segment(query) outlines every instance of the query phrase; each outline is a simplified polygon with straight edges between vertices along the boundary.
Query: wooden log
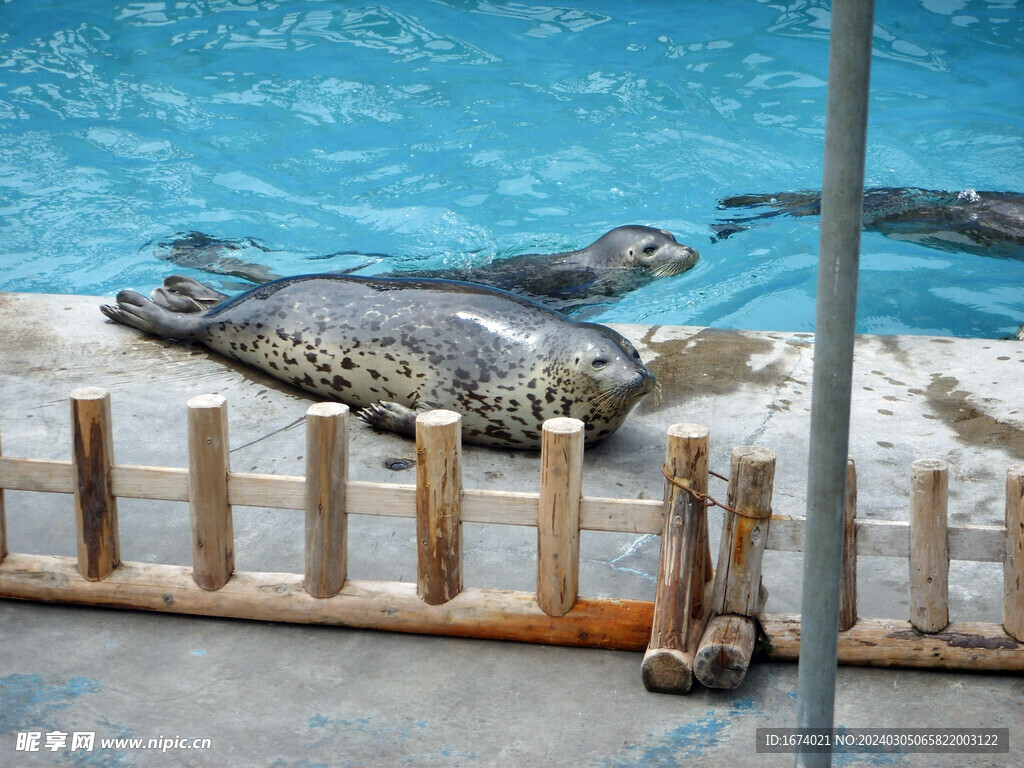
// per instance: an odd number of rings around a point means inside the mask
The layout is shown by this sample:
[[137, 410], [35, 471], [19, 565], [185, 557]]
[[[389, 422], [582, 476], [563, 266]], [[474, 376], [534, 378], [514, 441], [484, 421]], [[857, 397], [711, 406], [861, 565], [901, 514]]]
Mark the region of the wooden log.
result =
[[845, 518], [840, 585], [839, 630], [847, 630], [857, 622], [857, 560], [856, 543], [857, 479], [855, 463], [852, 458], [848, 458], [846, 478], [845, 507]]
[[699, 643], [694, 662], [694, 674], [705, 686], [717, 688], [737, 687], [744, 677], [753, 653], [756, 634], [755, 618], [762, 606], [761, 565], [769, 528], [776, 456], [770, 450], [756, 446], [741, 446], [732, 451], [728, 505], [735, 513], [726, 510], [710, 610], [719, 617], [709, 623]]
[[[698, 522], [699, 527], [698, 534], [698, 539], [702, 544], [697, 553], [697, 562], [696, 566], [699, 572], [703, 573], [703, 589], [699, 591], [702, 612], [705, 616], [705, 622], [711, 615], [709, 608], [715, 575], [715, 567], [712, 560], [707, 514], [708, 504], [704, 504], [704, 512], [700, 516]], [[695, 647], [699, 640], [699, 635], [695, 640]]]
[[217, 590], [229, 581], [234, 569], [234, 545], [232, 511], [228, 495], [229, 449], [226, 399], [219, 395], [199, 395], [188, 400], [189, 500], [193, 545], [193, 571], [196, 584], [204, 590]]
[[687, 491], [687, 487], [706, 495], [708, 478], [708, 428], [694, 424], [678, 424], [669, 427], [665, 464], [666, 482], [664, 495], [665, 511], [654, 612], [650, 641], [642, 663], [642, 679], [647, 690], [668, 693], [686, 693], [692, 688], [694, 654], [704, 622], [704, 598], [705, 572], [703, 560], [706, 543], [700, 540], [701, 518], [706, 518], [704, 501]]
[[[195, 615], [338, 626], [425, 634], [639, 651], [648, 644], [654, 608], [651, 602], [583, 597], [565, 617], [555, 618], [542, 612], [531, 593], [470, 588], [442, 607], [427, 606], [419, 600], [414, 584], [349, 580], [336, 598], [314, 599], [303, 588], [303, 575], [294, 574], [238, 572], [222, 589], [212, 593], [196, 586], [189, 567], [124, 562], [103, 581], [87, 581], [77, 570], [75, 558], [10, 553], [0, 567], [0, 597], [63, 604], [72, 604]], [[887, 619], [861, 619], [853, 628], [839, 634], [838, 661], [845, 665], [937, 669], [1024, 674], [1024, 642], [1015, 641], [996, 623], [954, 623], [936, 635], [919, 633], [906, 621]], [[764, 637], [757, 647], [757, 658], [769, 661], [796, 662], [799, 654], [800, 615], [761, 614]]]
[[542, 432], [540, 491], [539, 497], [537, 599], [542, 610], [553, 617], [563, 616], [572, 608], [578, 596], [579, 572], [580, 509], [582, 497], [583, 444], [584, 423], [578, 419], [556, 418], [544, 422]]
[[442, 606], [428, 606], [418, 598], [416, 584], [406, 583], [348, 580], [338, 596], [325, 599], [312, 598], [303, 587], [303, 575], [294, 574], [237, 572], [223, 588], [212, 593], [194, 585], [189, 567], [126, 562], [102, 582], [87, 582], [75, 571], [74, 559], [12, 553], [0, 567], [0, 597], [186, 614], [371, 629], [423, 634], [637, 651], [643, 650], [649, 638], [653, 605], [644, 601], [581, 597], [569, 614], [556, 618], [543, 613], [530, 592], [489, 589], [466, 589]]
[[[1, 565], [8, 552], [6, 528], [5, 499], [4, 498], [4, 487], [0, 484], [0, 563]], [[0, 460], [2, 460], [2, 445], [0, 445]]]
[[113, 455], [110, 398], [108, 390], [98, 388], [81, 388], [73, 391], [70, 397], [72, 437], [72, 466], [75, 479], [74, 493], [76, 513], [78, 567], [83, 576], [90, 580], [100, 580], [109, 575], [120, 562], [117, 505], [112, 489], [111, 474]]
[[461, 416], [453, 411], [437, 410], [418, 415], [416, 422], [417, 474], [416, 508], [417, 512], [418, 567], [417, 591], [421, 599], [429, 605], [440, 605], [454, 598], [462, 589], [462, 533], [461, 510], [462, 481], [461, 466]]
[[[950, 623], [942, 631], [935, 633], [920, 633], [910, 622], [896, 619], [860, 619], [853, 627], [838, 634], [838, 663], [845, 665], [933, 669], [1024, 674], [1024, 644], [1007, 634], [999, 624], [978, 622]], [[757, 649], [757, 658], [769, 661], [795, 662], [799, 659], [800, 616], [795, 614], [762, 614], [760, 619], [763, 635]]]
[[348, 431], [349, 407], [339, 403], [319, 403], [311, 406], [306, 413], [305, 538], [305, 588], [311, 596], [319, 598], [331, 597], [341, 591], [347, 576], [347, 529], [346, 487], [348, 478]]
[[946, 462], [939, 460], [918, 460], [913, 463], [911, 470], [910, 519], [910, 621], [920, 632], [940, 632], [948, 623], [948, 582], [949, 554], [947, 538], [947, 515], [948, 469]]
[[769, 528], [776, 456], [771, 450], [757, 446], [741, 446], [732, 451], [728, 505], [739, 514], [724, 511], [724, 525], [712, 598], [711, 610], [716, 614], [756, 615], [759, 609], [759, 595], [762, 559]]
[[1008, 468], [1006, 482], [1006, 500], [1005, 523], [1006, 527], [1004, 573], [1003, 625], [1007, 633], [1019, 641], [1024, 641], [1024, 464]]
[[738, 687], [743, 680], [748, 669], [755, 646], [757, 624], [754, 618], [732, 614], [725, 614], [711, 618], [704, 632], [694, 662], [694, 675], [707, 687], [729, 689]]

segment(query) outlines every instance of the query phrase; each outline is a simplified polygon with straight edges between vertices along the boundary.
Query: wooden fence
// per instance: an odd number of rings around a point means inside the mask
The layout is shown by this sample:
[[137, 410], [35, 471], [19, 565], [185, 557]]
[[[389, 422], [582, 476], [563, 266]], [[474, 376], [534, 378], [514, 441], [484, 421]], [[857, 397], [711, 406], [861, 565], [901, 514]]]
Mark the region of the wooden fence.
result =
[[[555, 419], [545, 424], [538, 494], [462, 488], [460, 416], [443, 410], [421, 415], [417, 421], [415, 486], [348, 480], [348, 408], [331, 402], [308, 409], [305, 477], [233, 472], [230, 468], [226, 401], [218, 395], [197, 396], [188, 402], [189, 468], [115, 465], [108, 392], [88, 387], [71, 393], [72, 461], [0, 457], [0, 597], [215, 616], [331, 625], [419, 633], [645, 651], [642, 679], [651, 690], [684, 692], [696, 678], [709, 685], [732, 688], [742, 680], [757, 636], [760, 659], [796, 660], [799, 646], [799, 616], [763, 614], [762, 550], [802, 551], [804, 518], [770, 513], [775, 456], [761, 447], [735, 448], [717, 570], [712, 565], [707, 532], [707, 428], [677, 424], [667, 431], [664, 501], [581, 497], [583, 424], [573, 419]], [[943, 462], [925, 461], [913, 464], [909, 523], [856, 519], [856, 473], [850, 462], [839, 662], [849, 664], [1024, 672], [1024, 466], [1006, 472], [1006, 526], [947, 525], [946, 507], [947, 469]], [[662, 549], [655, 602], [578, 596], [579, 532], [583, 530], [662, 535]], [[463, 586], [461, 530], [464, 522], [537, 527], [537, 593]], [[117, 498], [170, 500], [189, 503], [194, 566], [120, 562]], [[231, 508], [237, 505], [305, 511], [305, 574], [236, 572]], [[417, 583], [349, 580], [346, 575], [348, 514], [415, 518], [417, 522]], [[74, 494], [78, 542], [78, 558], [7, 553], [3, 489]], [[1004, 623], [949, 623], [947, 595], [950, 559], [1004, 563]], [[856, 617], [856, 555], [908, 558], [911, 614], [909, 621]]]

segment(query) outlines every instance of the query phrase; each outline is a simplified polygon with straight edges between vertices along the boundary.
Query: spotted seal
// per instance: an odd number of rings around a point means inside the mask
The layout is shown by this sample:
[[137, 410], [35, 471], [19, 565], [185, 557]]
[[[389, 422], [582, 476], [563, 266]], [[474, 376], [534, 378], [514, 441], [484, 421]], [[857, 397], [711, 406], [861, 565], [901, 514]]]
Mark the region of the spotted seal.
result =
[[[549, 254], [525, 254], [497, 259], [483, 265], [425, 270], [398, 270], [386, 273], [390, 276], [448, 279], [473, 282], [524, 295], [564, 312], [586, 305], [607, 301], [639, 288], [658, 278], [677, 276], [691, 269], [700, 259], [695, 248], [680, 243], [666, 230], [640, 225], [628, 225], [614, 228], [584, 248], [568, 252]], [[264, 283], [278, 277], [264, 265], [243, 260], [246, 253], [273, 253], [272, 249], [254, 238], [228, 240], [197, 232], [186, 232], [155, 243], [157, 256], [177, 264], [219, 274], [241, 277], [255, 283]], [[391, 259], [383, 254], [359, 254], [345, 251], [345, 255], [361, 255], [381, 261]], [[343, 274], [363, 270], [365, 264]]]
[[313, 393], [363, 409], [359, 415], [369, 424], [403, 434], [413, 434], [416, 413], [436, 406], [462, 413], [465, 442], [517, 449], [539, 449], [543, 421], [564, 415], [585, 421], [585, 442], [593, 445], [614, 432], [640, 400], [657, 386], [629, 341], [606, 326], [576, 321], [531, 301], [500, 290], [463, 282], [404, 278], [337, 276], [303, 276], [280, 279], [254, 288], [201, 313], [177, 313], [130, 290], [118, 293], [115, 306], [100, 307], [109, 319], [160, 337], [195, 342]]
[[700, 259], [695, 248], [677, 242], [669, 231], [646, 226], [628, 225], [614, 228], [583, 249], [557, 254], [525, 254], [496, 260], [482, 266], [396, 273], [417, 277], [430, 277], [470, 281], [528, 296], [562, 311], [607, 300], [638, 289], [657, 278], [677, 276], [691, 269]]

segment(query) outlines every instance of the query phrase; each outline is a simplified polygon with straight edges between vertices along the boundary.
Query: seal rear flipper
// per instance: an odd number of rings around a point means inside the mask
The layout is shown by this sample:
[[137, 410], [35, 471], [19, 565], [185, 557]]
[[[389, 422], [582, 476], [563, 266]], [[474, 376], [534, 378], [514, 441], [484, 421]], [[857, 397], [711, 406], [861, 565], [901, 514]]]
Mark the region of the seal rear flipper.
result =
[[155, 336], [189, 341], [195, 339], [201, 326], [200, 315], [175, 313], [157, 304], [134, 291], [124, 290], [117, 294], [116, 305], [103, 305], [99, 308], [108, 318], [117, 323], [132, 327]]
[[390, 401], [379, 401], [359, 411], [357, 415], [363, 421], [369, 425], [380, 429], [411, 437], [415, 437], [416, 417], [420, 414], [441, 407], [424, 401], [419, 401], [413, 409]]
[[164, 279], [163, 286], [153, 290], [151, 297], [154, 302], [160, 306], [175, 312], [184, 313], [202, 313], [230, 297], [226, 294], [222, 293], [212, 287], [190, 277], [179, 275], [173, 275]]

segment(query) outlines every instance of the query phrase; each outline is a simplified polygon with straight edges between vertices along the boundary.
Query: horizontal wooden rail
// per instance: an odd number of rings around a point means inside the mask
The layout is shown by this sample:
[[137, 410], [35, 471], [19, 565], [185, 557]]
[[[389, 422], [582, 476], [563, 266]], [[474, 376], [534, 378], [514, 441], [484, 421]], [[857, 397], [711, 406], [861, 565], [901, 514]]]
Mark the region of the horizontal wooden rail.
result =
[[580, 598], [565, 616], [554, 618], [542, 611], [533, 593], [492, 589], [467, 588], [442, 605], [431, 606], [417, 597], [416, 583], [348, 580], [338, 594], [329, 598], [311, 597], [304, 588], [302, 574], [237, 572], [217, 591], [202, 590], [193, 580], [191, 567], [124, 562], [101, 582], [86, 581], [78, 572], [75, 558], [10, 553], [0, 567], [0, 592], [6, 597], [53, 603], [68, 603], [116, 608], [417, 633], [623, 650], [642, 650], [649, 639], [653, 608], [650, 602], [601, 598]]
[[[1002, 562], [1005, 543], [1005, 527], [997, 525], [949, 525], [948, 530], [950, 560], [985, 562]], [[858, 518], [856, 522], [856, 552], [859, 557], [867, 556], [909, 558], [910, 546], [910, 524], [905, 521], [893, 521]], [[802, 552], [804, 548], [804, 516], [772, 515], [766, 549], [777, 551]]]
[[[194, 583], [191, 567], [124, 562], [101, 582], [87, 581], [77, 570], [75, 558], [11, 553], [0, 566], [0, 593], [9, 598], [184, 614], [334, 626], [635, 651], [644, 651], [649, 641], [653, 615], [653, 602], [582, 597], [563, 618], [545, 615], [530, 592], [468, 588], [442, 606], [429, 606], [418, 598], [414, 583], [349, 580], [339, 594], [330, 598], [313, 598], [304, 590], [302, 574], [235, 572], [225, 586], [215, 591], [203, 590]], [[1024, 645], [1008, 636], [997, 623], [951, 623], [943, 632], [925, 635], [914, 630], [908, 621], [885, 619], [860, 619], [854, 627], [839, 634], [840, 664], [1024, 673]], [[763, 614], [759, 617], [763, 633], [756, 657], [772, 661], [796, 661], [799, 653], [799, 615]]]
[[[985, 672], [1024, 673], [1024, 644], [1007, 635], [1000, 624], [977, 622], [950, 623], [940, 632], [927, 634], [919, 632], [906, 620], [869, 618], [859, 620], [852, 628], [838, 633], [838, 664], [861, 666], [940, 669]], [[796, 614], [762, 614], [759, 618], [763, 633], [756, 655], [763, 660], [793, 662], [799, 659], [800, 616]]]
[[[582, 530], [647, 534], [661, 534], [663, 526], [662, 501], [583, 497], [580, 524]], [[539, 493], [468, 489], [463, 494], [462, 522], [536, 526]], [[299, 510], [304, 510], [304, 477], [231, 472], [229, 479], [229, 501], [233, 505]], [[112, 467], [112, 488], [116, 497], [188, 502], [188, 473], [186, 469], [117, 465]], [[15, 491], [74, 493], [74, 478], [70, 461], [30, 459], [0, 456], [0, 488]], [[350, 514], [415, 518], [415, 485], [352, 481], [348, 483]], [[994, 525], [949, 525], [948, 530], [950, 560], [1003, 563], [1005, 548], [1005, 527]], [[857, 556], [910, 557], [910, 530], [908, 522], [857, 518]], [[804, 544], [804, 518], [800, 516], [775, 515], [771, 518], [767, 550], [801, 552]]]
[[[645, 534], [662, 532], [662, 501], [585, 497], [582, 502], [580, 527], [584, 530]], [[248, 506], [303, 511], [305, 502], [304, 477], [232, 472], [229, 476], [229, 499], [232, 506]], [[465, 489], [462, 500], [464, 522], [529, 526], [537, 526], [539, 493], [473, 489]], [[112, 467], [112, 486], [116, 497], [185, 502], [189, 501], [187, 469], [120, 465]], [[75, 489], [71, 461], [0, 457], [0, 488], [15, 491], [31, 491], [72, 494]], [[416, 489], [414, 484], [348, 481], [348, 502], [351, 514], [415, 518]]]

